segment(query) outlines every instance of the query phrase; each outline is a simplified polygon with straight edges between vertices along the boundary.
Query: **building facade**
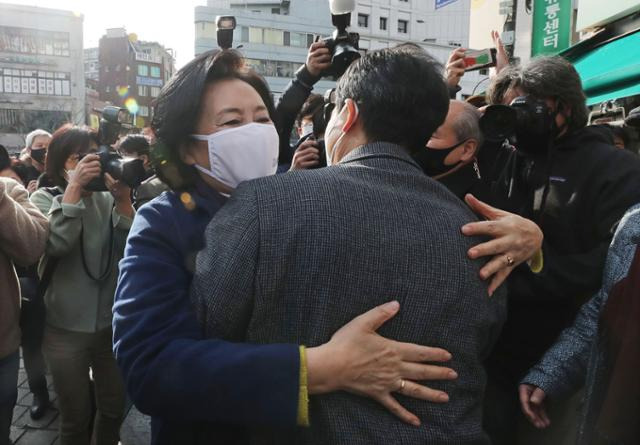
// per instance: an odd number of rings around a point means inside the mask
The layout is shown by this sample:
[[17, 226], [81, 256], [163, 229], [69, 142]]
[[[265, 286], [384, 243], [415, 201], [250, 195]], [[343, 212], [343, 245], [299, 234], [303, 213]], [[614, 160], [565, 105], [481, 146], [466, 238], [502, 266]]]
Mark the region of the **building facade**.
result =
[[38, 127], [52, 132], [65, 122], [85, 123], [85, 77], [83, 61], [83, 17], [72, 12], [45, 8], [4, 4], [0, 4], [0, 143], [15, 151], [23, 147], [25, 134]]
[[89, 79], [91, 80], [98, 81], [100, 72], [99, 69], [99, 48], [90, 48], [84, 49], [84, 59], [85, 79]]
[[152, 117], [152, 102], [159, 94], [161, 89], [174, 73], [175, 69], [175, 58], [172, 51], [155, 42], [138, 41], [134, 34], [128, 34], [124, 28], [109, 29], [100, 40], [99, 47], [99, 72], [98, 89], [100, 100], [128, 109], [135, 117], [135, 125], [140, 128], [148, 125]]
[[[259, 73], [265, 77], [276, 97], [281, 94], [296, 70], [305, 62], [308, 48], [318, 36], [327, 37], [334, 31], [328, 1], [310, 0], [277, 1], [271, 0], [208, 0], [207, 5], [195, 7], [195, 54], [200, 53], [217, 47], [215, 19], [217, 15], [232, 15], [236, 17], [237, 25], [234, 35], [234, 47], [240, 47], [248, 62]], [[469, 18], [469, 0], [458, 0], [435, 10], [435, 3], [422, 0], [359, 0], [351, 18], [351, 31], [360, 33], [360, 48], [363, 53], [369, 50], [389, 47], [406, 42], [418, 43], [444, 64], [449, 54], [456, 46], [465, 46], [468, 42]], [[471, 73], [463, 78], [463, 93], [468, 95], [480, 78], [477, 73]], [[333, 87], [334, 82], [323, 80], [316, 85], [316, 91], [321, 93], [328, 88]]]

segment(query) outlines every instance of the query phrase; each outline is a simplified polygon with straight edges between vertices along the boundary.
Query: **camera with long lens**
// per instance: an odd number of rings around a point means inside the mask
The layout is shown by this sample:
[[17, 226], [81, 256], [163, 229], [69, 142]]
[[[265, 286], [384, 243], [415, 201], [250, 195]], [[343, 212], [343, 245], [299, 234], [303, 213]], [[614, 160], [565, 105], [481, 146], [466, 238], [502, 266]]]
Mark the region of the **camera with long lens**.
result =
[[216, 26], [217, 38], [218, 46], [223, 50], [231, 48], [233, 43], [233, 33], [236, 27], [236, 20], [234, 16], [216, 16]]
[[116, 180], [120, 181], [132, 188], [137, 187], [146, 177], [143, 161], [136, 158], [125, 158], [114, 152], [111, 147], [117, 140], [120, 134], [121, 130], [124, 126], [131, 126], [132, 122], [132, 117], [126, 109], [113, 106], [106, 106], [103, 110], [98, 135], [99, 143], [99, 147], [96, 153], [99, 157], [99, 161], [101, 166], [101, 174], [89, 182], [85, 188], [91, 191], [108, 191], [103, 174], [108, 173]]
[[351, 63], [361, 57], [359, 50], [359, 33], [347, 32], [351, 19], [351, 13], [355, 8], [355, 2], [351, 0], [330, 0], [330, 6], [333, 24], [336, 28], [331, 37], [324, 38], [322, 41], [325, 43], [331, 54], [331, 66], [321, 74], [324, 77], [331, 77], [336, 79], [342, 76]]
[[546, 153], [556, 130], [555, 115], [546, 104], [544, 100], [539, 99], [529, 96], [521, 96], [514, 99], [510, 105], [492, 105], [487, 108], [480, 120], [480, 127], [484, 136], [488, 141], [497, 142], [515, 138], [515, 145], [518, 150], [524, 153], [533, 155]]

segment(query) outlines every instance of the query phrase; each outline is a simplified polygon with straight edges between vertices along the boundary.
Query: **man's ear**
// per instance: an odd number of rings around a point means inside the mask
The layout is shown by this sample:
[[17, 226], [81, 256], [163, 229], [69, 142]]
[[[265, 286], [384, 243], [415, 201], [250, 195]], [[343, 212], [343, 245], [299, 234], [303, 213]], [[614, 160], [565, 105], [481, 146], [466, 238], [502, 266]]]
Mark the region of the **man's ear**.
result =
[[461, 158], [460, 156], [460, 161], [465, 163], [470, 161], [475, 157], [478, 147], [478, 142], [476, 139], [470, 138], [463, 144], [462, 149], [463, 147]]
[[356, 103], [351, 99], [346, 99], [345, 103], [346, 113], [346, 118], [345, 122], [342, 127], [342, 132], [346, 133], [353, 127], [357, 120], [359, 116], [359, 111]]

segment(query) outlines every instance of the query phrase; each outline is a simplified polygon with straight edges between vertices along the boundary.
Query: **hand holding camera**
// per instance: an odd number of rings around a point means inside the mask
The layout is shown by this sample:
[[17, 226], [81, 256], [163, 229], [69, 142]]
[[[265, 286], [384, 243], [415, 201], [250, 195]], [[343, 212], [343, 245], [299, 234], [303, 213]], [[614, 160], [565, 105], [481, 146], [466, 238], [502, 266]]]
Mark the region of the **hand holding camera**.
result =
[[331, 54], [327, 46], [324, 41], [317, 41], [311, 45], [307, 56], [306, 65], [307, 69], [312, 76], [317, 77], [321, 76], [322, 72], [329, 69], [331, 66]]
[[320, 164], [320, 151], [318, 146], [318, 142], [314, 139], [310, 138], [300, 144], [300, 145], [294, 154], [290, 170], [308, 169]]
[[80, 159], [69, 180], [69, 187], [75, 186], [83, 188], [81, 189], [86, 189], [87, 185], [94, 179], [99, 177], [102, 170], [99, 156], [96, 154], [88, 154]]

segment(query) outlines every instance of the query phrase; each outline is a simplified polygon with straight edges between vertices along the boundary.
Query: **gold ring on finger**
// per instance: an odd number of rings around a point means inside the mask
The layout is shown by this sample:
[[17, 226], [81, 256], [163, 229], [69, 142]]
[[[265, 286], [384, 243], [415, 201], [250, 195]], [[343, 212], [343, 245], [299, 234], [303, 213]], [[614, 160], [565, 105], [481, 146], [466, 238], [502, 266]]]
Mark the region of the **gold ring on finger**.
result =
[[515, 260], [510, 256], [507, 255], [506, 258], [506, 262], [507, 266], [511, 267], [512, 266], [515, 264]]

